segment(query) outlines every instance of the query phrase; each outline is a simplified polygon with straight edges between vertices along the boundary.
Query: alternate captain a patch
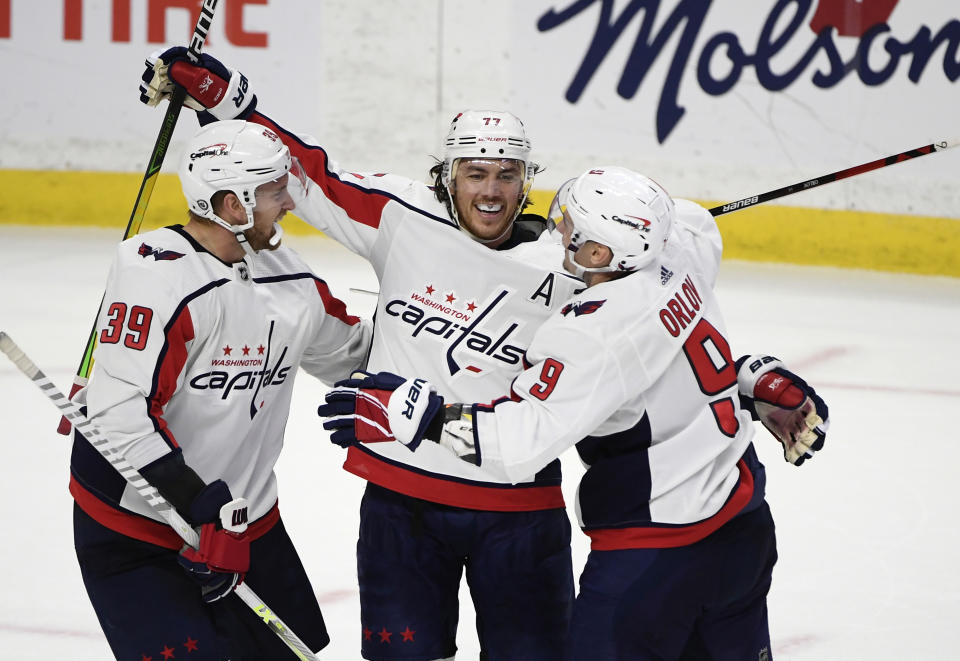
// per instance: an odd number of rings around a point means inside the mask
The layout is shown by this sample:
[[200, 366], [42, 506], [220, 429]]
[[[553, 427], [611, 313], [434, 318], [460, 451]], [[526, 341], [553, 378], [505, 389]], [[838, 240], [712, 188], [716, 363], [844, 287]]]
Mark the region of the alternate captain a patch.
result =
[[572, 312], [577, 316], [594, 313], [607, 301], [605, 300], [595, 301], [577, 302], [566, 304], [561, 310], [561, 314], [565, 316]]
[[171, 250], [164, 250], [161, 248], [154, 248], [145, 243], [142, 243], [138, 250], [138, 254], [145, 259], [152, 255], [156, 261], [166, 261], [175, 260], [185, 256], [183, 253], [179, 253]]

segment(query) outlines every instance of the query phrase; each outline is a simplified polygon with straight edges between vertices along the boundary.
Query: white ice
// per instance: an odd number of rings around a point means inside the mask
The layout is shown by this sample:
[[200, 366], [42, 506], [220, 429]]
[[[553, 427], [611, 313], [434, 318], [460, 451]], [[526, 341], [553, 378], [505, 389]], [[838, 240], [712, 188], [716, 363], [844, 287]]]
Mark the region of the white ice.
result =
[[[768, 497], [776, 519], [780, 555], [769, 600], [774, 657], [780, 661], [868, 659], [872, 661], [960, 657], [960, 574], [957, 567], [960, 527], [956, 512], [958, 436], [951, 416], [960, 413], [960, 280], [832, 269], [727, 262], [722, 267], [718, 291], [725, 309], [734, 354], [761, 351], [775, 354], [817, 387], [830, 406], [832, 423], [825, 450], [799, 469], [783, 462], [778, 444], [759, 429], [758, 450], [768, 469]], [[0, 355], [0, 596], [0, 659], [23, 661], [55, 658], [96, 661], [112, 658], [83, 589], [72, 546], [71, 499], [67, 491], [70, 442], [55, 433], [59, 413], [32, 383]], [[340, 469], [344, 452], [328, 442], [314, 411], [325, 387], [302, 374], [298, 382], [279, 473], [282, 511], [319, 596], [333, 641], [320, 657], [336, 661], [359, 659], [360, 630], [354, 554], [362, 481]], [[0, 325], [62, 390], [68, 390], [98, 306], [111, 255], [122, 230], [39, 229], [0, 225]], [[376, 290], [376, 280], [367, 264], [325, 238], [286, 237], [355, 312], [370, 314], [375, 298], [350, 288]], [[478, 658], [471, 603], [465, 590], [461, 592], [460, 659]], [[573, 452], [563, 456], [568, 506], [582, 470]], [[586, 536], [574, 531], [574, 568], [579, 571], [588, 549]], [[150, 594], [143, 594], [143, 617], [150, 617]]]

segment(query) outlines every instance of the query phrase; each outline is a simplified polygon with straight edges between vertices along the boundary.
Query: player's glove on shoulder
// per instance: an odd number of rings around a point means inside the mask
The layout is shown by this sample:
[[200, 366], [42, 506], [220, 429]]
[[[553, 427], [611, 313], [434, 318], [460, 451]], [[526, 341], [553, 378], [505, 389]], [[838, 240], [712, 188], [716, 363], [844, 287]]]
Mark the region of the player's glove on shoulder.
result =
[[331, 432], [331, 441], [340, 446], [347, 447], [356, 443], [370, 443], [396, 440], [415, 451], [425, 439], [439, 444], [469, 463], [478, 464], [472, 415], [461, 403], [444, 406], [444, 401], [433, 385], [423, 379], [407, 379], [388, 372], [373, 374], [363, 372], [354, 374], [352, 378], [338, 382], [326, 396], [326, 403], [318, 407], [318, 414], [328, 419], [322, 425]]
[[147, 58], [140, 85], [140, 101], [152, 107], [171, 96], [175, 85], [185, 87], [188, 96], [183, 103], [197, 112], [201, 126], [217, 120], [232, 119], [246, 119], [256, 108], [256, 96], [250, 88], [248, 79], [239, 71], [228, 68], [215, 58], [207, 54], [201, 54], [198, 62], [194, 63], [189, 57], [187, 48], [179, 46], [162, 51], [155, 51]]
[[200, 584], [203, 600], [209, 604], [230, 594], [243, 580], [250, 564], [250, 543], [247, 533], [247, 502], [245, 498], [232, 498], [229, 488], [223, 480], [216, 480], [205, 487], [194, 499], [186, 515], [189, 520], [202, 523], [200, 530], [199, 548], [195, 549], [187, 545], [181, 549], [178, 561], [191, 577]]
[[754, 420], [759, 420], [782, 444], [786, 461], [799, 466], [815, 452], [823, 448], [829, 424], [827, 405], [805, 381], [785, 368], [782, 362], [772, 356], [762, 355], [742, 356], [736, 363], [738, 374], [738, 387], [742, 407], [750, 412]]

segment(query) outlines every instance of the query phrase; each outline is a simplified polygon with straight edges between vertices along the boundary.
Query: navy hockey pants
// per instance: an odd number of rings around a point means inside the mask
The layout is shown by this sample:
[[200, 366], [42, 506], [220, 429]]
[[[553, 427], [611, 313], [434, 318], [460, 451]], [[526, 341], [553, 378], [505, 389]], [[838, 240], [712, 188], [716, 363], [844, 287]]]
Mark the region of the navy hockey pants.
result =
[[459, 609], [458, 594], [464, 567], [477, 615], [477, 628], [483, 661], [511, 659], [555, 661], [561, 658], [574, 595], [570, 543], [570, 524], [564, 509], [523, 512], [497, 512], [469, 510], [422, 501], [368, 483], [362, 502], [358, 554], [358, 574], [361, 600], [362, 652], [364, 659], [422, 661], [454, 656]]
[[777, 558], [774, 525], [767, 503], [762, 503], [760, 507], [734, 519], [710, 536], [690, 546], [664, 549], [637, 549], [610, 551], [591, 551], [580, 579], [580, 591], [575, 604], [568, 658], [580, 661], [614, 660], [661, 661], [770, 661], [771, 657], [766, 600], [771, 582], [772, 570]]
[[[74, 504], [74, 540], [81, 572], [89, 597], [115, 657], [121, 661], [180, 658], [201, 661], [279, 660], [296, 658], [270, 629], [234, 594], [209, 605], [202, 601], [200, 588], [177, 563], [177, 552], [122, 535], [99, 524]], [[251, 543], [251, 569], [245, 581], [312, 650], [319, 650], [329, 642], [324, 622], [312, 588], [281, 519], [264, 535]]]

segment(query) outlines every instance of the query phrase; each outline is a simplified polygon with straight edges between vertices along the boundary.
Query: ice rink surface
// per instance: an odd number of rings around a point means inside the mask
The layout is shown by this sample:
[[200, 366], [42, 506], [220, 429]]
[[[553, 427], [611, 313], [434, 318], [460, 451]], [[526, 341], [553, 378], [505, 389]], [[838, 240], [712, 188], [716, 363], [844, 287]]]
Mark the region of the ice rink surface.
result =
[[[953, 416], [960, 413], [960, 280], [819, 268], [725, 262], [718, 283], [734, 355], [762, 351], [776, 355], [815, 386], [831, 407], [831, 426], [825, 450], [799, 469], [783, 462], [779, 445], [760, 428], [757, 449], [768, 468], [768, 497], [777, 524], [779, 559], [769, 600], [773, 653], [777, 661], [960, 659], [960, 598], [957, 433]], [[101, 661], [112, 657], [84, 592], [72, 547], [71, 500], [67, 490], [70, 441], [54, 433], [59, 414], [36, 387], [0, 355], [0, 520], [4, 530], [0, 553], [0, 659]], [[354, 553], [362, 481], [340, 469], [344, 451], [329, 443], [314, 412], [325, 387], [304, 374], [298, 379], [283, 456], [278, 467], [282, 513], [319, 595], [332, 641], [320, 658], [340, 661], [359, 659], [360, 629]], [[0, 225], [0, 325], [62, 390], [68, 390], [97, 310], [112, 253], [122, 230], [36, 229]], [[367, 264], [327, 239], [286, 237], [356, 314], [370, 314], [375, 297], [350, 288], [377, 290], [376, 279]], [[470, 597], [462, 590], [458, 659], [477, 659], [478, 651]], [[563, 456], [567, 503], [572, 508], [574, 490], [582, 470], [573, 450]], [[587, 537], [574, 531], [574, 567], [578, 573], [588, 550]], [[143, 594], [143, 617], [150, 617], [150, 594]]]

